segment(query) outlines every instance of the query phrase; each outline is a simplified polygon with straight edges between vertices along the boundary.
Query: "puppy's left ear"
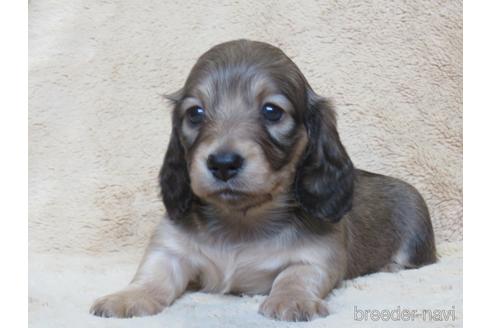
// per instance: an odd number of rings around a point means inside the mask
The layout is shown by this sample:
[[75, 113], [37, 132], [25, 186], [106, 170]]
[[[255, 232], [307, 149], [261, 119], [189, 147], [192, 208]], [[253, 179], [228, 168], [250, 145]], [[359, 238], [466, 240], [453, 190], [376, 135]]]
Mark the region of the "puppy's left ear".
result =
[[307, 109], [304, 120], [309, 139], [306, 151], [297, 171], [295, 186], [296, 198], [304, 212], [310, 217], [333, 222], [337, 222], [351, 209], [352, 204], [354, 172], [353, 165], [340, 140], [336, 127], [335, 113], [329, 101], [315, 94], [313, 90], [308, 90], [307, 99]]
[[[179, 120], [175, 111], [173, 114], [173, 126], [171, 136], [159, 177], [160, 179], [161, 195], [169, 217], [173, 220], [178, 220], [187, 214], [192, 205], [193, 195], [190, 185], [190, 181], [184, 149], [180, 141], [178, 130]], [[176, 107], [181, 90], [171, 95], [164, 96]]]

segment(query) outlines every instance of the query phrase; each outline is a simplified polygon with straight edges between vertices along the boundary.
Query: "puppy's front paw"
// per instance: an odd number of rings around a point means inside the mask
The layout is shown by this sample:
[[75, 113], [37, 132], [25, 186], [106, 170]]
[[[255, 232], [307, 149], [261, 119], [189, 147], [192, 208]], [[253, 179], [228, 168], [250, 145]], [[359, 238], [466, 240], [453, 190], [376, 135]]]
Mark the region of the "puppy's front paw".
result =
[[300, 298], [295, 295], [288, 295], [276, 296], [268, 296], [265, 301], [261, 305], [259, 309], [260, 313], [267, 317], [279, 320], [288, 321], [308, 321], [318, 317], [326, 317], [328, 314], [328, 310], [322, 299], [300, 297]]
[[145, 290], [136, 288], [126, 289], [119, 292], [102, 297], [95, 301], [90, 310], [91, 313], [97, 316], [106, 317], [129, 318], [129, 317], [140, 316], [154, 315], [162, 311], [166, 305], [161, 301], [159, 301], [150, 295]]

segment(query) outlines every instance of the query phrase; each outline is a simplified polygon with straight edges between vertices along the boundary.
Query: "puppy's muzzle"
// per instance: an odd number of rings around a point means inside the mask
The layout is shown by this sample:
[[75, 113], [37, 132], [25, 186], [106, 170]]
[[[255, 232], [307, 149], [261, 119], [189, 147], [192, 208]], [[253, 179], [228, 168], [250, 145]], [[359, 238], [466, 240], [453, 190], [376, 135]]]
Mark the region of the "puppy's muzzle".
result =
[[245, 159], [238, 154], [233, 152], [222, 152], [220, 153], [212, 154], [208, 156], [207, 163], [208, 168], [215, 178], [220, 179], [218, 180], [226, 181], [237, 175], [241, 168]]

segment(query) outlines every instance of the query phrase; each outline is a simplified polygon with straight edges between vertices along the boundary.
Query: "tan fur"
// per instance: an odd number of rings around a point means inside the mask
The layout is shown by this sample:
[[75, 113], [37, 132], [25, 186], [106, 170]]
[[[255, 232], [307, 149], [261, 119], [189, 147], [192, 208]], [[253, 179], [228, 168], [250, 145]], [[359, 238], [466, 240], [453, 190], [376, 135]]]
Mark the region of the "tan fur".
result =
[[[337, 259], [344, 257], [336, 253], [343, 252], [338, 241], [324, 237], [313, 240], [304, 240], [296, 238], [294, 231], [287, 229], [273, 239], [267, 240], [232, 244], [211, 239], [204, 235], [194, 238], [182, 232], [168, 221], [163, 221], [157, 229], [144, 258], [131, 284], [125, 290], [97, 300], [90, 311], [106, 316], [124, 317], [150, 315], [159, 312], [182, 294], [189, 283], [199, 278], [202, 290], [207, 292], [226, 293], [268, 294], [272, 288], [271, 297], [261, 306], [260, 311], [268, 316], [288, 320], [295, 318], [300, 320], [304, 312], [308, 313], [310, 318], [315, 315], [327, 315], [326, 308], [320, 300], [343, 278], [338, 268], [343, 267], [343, 263], [337, 264]], [[295, 303], [284, 302], [294, 294], [303, 298]], [[325, 263], [331, 263], [329, 268]]]

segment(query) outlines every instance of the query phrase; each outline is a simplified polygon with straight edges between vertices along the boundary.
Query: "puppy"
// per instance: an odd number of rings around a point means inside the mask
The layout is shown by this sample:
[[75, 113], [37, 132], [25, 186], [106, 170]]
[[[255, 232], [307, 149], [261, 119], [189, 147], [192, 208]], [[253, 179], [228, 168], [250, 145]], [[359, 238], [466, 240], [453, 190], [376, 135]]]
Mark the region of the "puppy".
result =
[[278, 48], [261, 42], [238, 40], [217, 45], [201, 56], [193, 68], [182, 89], [169, 97], [174, 106], [172, 133], [160, 175], [160, 184], [167, 215], [157, 228], [134, 278], [126, 289], [97, 300], [90, 310], [93, 314], [105, 317], [126, 317], [152, 315], [161, 312], [188, 289], [217, 293], [269, 294], [258, 310], [262, 315], [279, 320], [302, 321], [325, 316], [329, 313], [323, 300], [340, 281], [382, 270], [394, 271], [404, 268], [416, 268], [436, 261], [433, 230], [426, 205], [418, 191], [408, 184], [394, 178], [355, 169], [340, 140], [337, 131], [334, 111], [329, 101], [314, 92], [297, 66]]

